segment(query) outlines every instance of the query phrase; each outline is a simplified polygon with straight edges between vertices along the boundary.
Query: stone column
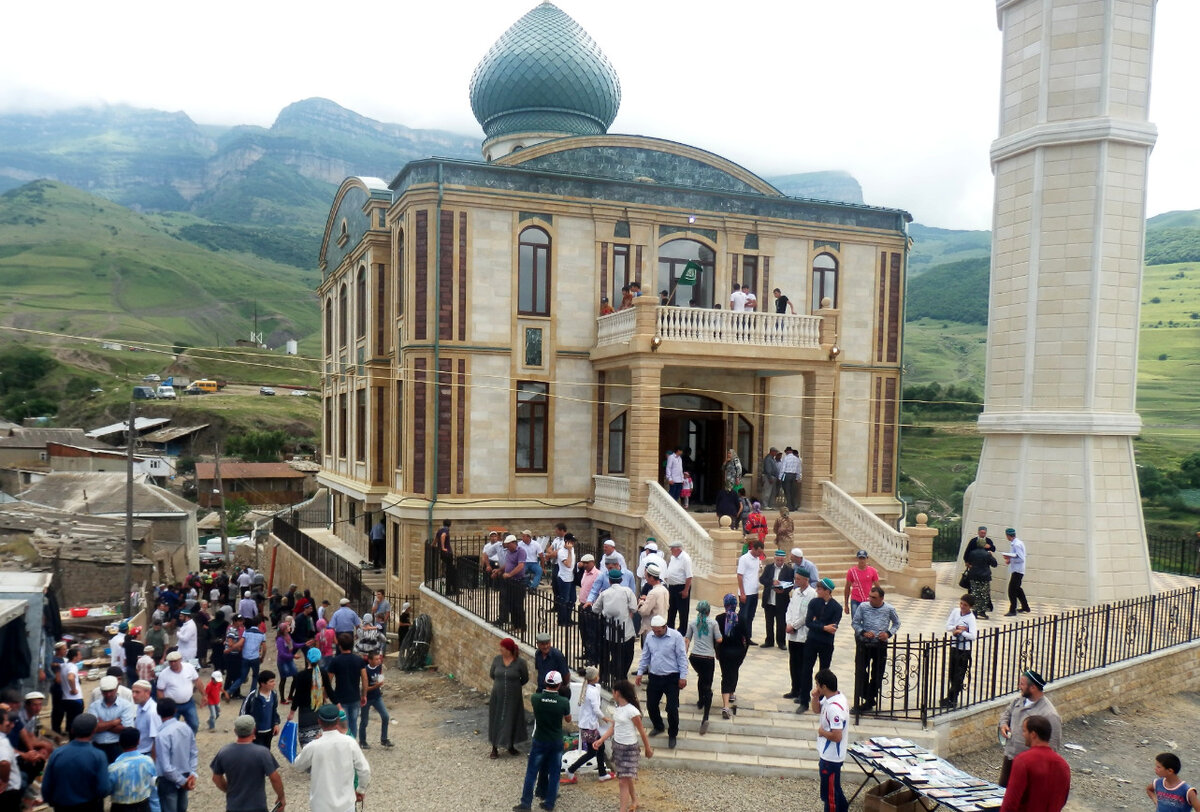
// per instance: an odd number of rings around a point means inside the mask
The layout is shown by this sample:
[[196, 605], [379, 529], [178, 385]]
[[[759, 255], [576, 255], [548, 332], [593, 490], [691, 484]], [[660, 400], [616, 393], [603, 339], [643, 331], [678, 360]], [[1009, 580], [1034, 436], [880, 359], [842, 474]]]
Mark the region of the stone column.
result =
[[803, 467], [800, 494], [800, 510], [814, 512], [820, 511], [823, 496], [821, 482], [834, 479], [835, 415], [837, 411], [837, 365], [832, 363], [820, 367], [813, 373], [804, 373], [804, 394], [802, 435], [804, 439], [801, 451]]
[[905, 532], [908, 539], [908, 564], [903, 572], [893, 574], [888, 576], [894, 587], [901, 594], [914, 597], [920, 597], [922, 587], [928, 586], [932, 589], [936, 587], [937, 574], [932, 565], [932, 550], [933, 540], [938, 534], [938, 529], [928, 526], [928, 515], [920, 512], [916, 517], [916, 524], [906, 528]]
[[724, 595], [728, 593], [737, 593], [737, 561], [741, 554], [744, 538], [742, 532], [731, 529], [729, 517], [721, 517], [719, 529], [710, 530], [709, 534], [712, 539], [712, 571], [707, 575], [698, 577], [693, 580], [693, 607], [698, 600], [707, 600], [713, 608], [712, 617], [720, 613]]
[[661, 379], [662, 365], [652, 358], [643, 356], [634, 360], [630, 367], [631, 389], [631, 401], [629, 412], [627, 469], [630, 482], [629, 512], [631, 516], [645, 516], [648, 498], [646, 480], [660, 480], [660, 457], [662, 452], [660, 438]]
[[1155, 0], [997, 0], [1004, 45], [999, 137], [992, 146], [995, 192], [985, 409], [978, 423], [985, 440], [971, 502], [964, 506], [964, 525], [1013, 526], [1026, 544], [1029, 558], [1024, 590], [1031, 597], [1091, 604], [1146, 594], [1151, 581], [1132, 444], [1142, 425], [1135, 410], [1140, 288], [1144, 246], [1146, 168], [1157, 131], [1147, 120]]

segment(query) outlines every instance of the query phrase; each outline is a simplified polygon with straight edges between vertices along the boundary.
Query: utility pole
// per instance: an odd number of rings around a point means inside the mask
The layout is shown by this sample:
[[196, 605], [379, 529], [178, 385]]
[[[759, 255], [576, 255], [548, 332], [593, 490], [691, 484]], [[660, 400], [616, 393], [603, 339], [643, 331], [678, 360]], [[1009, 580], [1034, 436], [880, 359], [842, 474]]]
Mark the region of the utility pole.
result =
[[221, 453], [219, 441], [215, 445], [215, 469], [214, 473], [215, 481], [214, 493], [219, 497], [218, 510], [220, 519], [219, 526], [221, 541], [221, 555], [227, 571], [231, 563], [231, 559], [227, 533], [225, 498], [220, 470], [220, 463]]
[[131, 400], [126, 435], [127, 449], [125, 539], [124, 574], [125, 599], [124, 616], [127, 618], [133, 615], [132, 587], [133, 525], [134, 494], [133, 485], [135, 435], [135, 403]]

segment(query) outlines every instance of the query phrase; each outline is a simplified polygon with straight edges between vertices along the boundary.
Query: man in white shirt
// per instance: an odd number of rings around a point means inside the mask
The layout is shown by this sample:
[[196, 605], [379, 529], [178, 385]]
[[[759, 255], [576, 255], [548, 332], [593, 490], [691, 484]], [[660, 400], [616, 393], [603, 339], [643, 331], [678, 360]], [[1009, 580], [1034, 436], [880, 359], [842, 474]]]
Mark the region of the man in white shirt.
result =
[[176, 717], [185, 721], [194, 733], [198, 731], [199, 723], [194, 697], [196, 680], [199, 674], [190, 663], [186, 663], [178, 651], [173, 651], [166, 656], [167, 667], [158, 674], [156, 682], [159, 699], [170, 698], [176, 703]]
[[[677, 540], [669, 542], [670, 554], [664, 579], [670, 598], [667, 627], [678, 629], [681, 633], [685, 633], [688, 625], [690, 606], [690, 591], [693, 575], [692, 563], [690, 557], [682, 548], [682, 542]], [[678, 616], [678, 626], [675, 625]]]
[[338, 707], [327, 703], [319, 709], [317, 715], [322, 731], [320, 737], [304, 747], [293, 765], [299, 774], [311, 769], [310, 788], [310, 809], [314, 812], [353, 812], [357, 799], [361, 797], [369, 785], [371, 777], [371, 768], [354, 737], [341, 734], [338, 730]]
[[789, 446], [785, 450], [783, 459], [781, 463], [780, 472], [782, 487], [789, 511], [797, 511], [799, 504], [799, 486], [802, 475], [802, 466], [797, 450]]
[[[753, 623], [758, 605], [761, 567], [765, 556], [763, 542], [756, 539], [749, 546], [748, 551], [738, 559], [737, 570], [739, 610], [745, 622], [748, 635], [753, 638]], [[759, 645], [751, 639], [748, 643], [753, 646]]]
[[668, 491], [671, 498], [677, 502], [681, 502], [684, 479], [682, 461], [682, 447], [675, 447], [667, 457], [665, 474], [668, 485]]
[[797, 709], [797, 713], [802, 714], [806, 711], [812, 685], [812, 673], [811, 665], [806, 675], [803, 670], [804, 652], [808, 634], [806, 621], [809, 602], [816, 597], [816, 590], [811, 585], [809, 568], [793, 565], [794, 586], [785, 616], [785, 631], [788, 642], [789, 657], [790, 691], [782, 696], [790, 699], [802, 707]]
[[742, 289], [746, 300], [745, 306], [745, 310], [749, 312], [756, 311], [757, 307], [757, 298], [756, 296], [749, 287], [744, 285]]
[[117, 628], [116, 633], [110, 639], [110, 651], [111, 665], [125, 670], [126, 660], [124, 648], [125, 634], [128, 630], [128, 623], [122, 621]]
[[576, 599], [575, 588], [575, 537], [568, 532], [563, 538], [563, 545], [555, 554], [555, 560], [556, 572], [553, 584], [557, 606], [558, 626], [570, 626], [575, 624], [571, 619], [572, 609]]
[[973, 610], [975, 600], [971, 594], [964, 594], [960, 599], [958, 606], [950, 612], [946, 625], [946, 630], [952, 637], [949, 658], [949, 692], [940, 702], [942, 708], [955, 708], [962, 689], [966, 673], [970, 666], [972, 645], [977, 635], [977, 622]]
[[522, 530], [521, 538], [518, 542], [518, 548], [525, 554], [525, 574], [529, 590], [536, 591], [543, 577], [543, 571], [540, 561], [544, 551], [541, 545], [534, 539], [530, 530]]
[[654, 563], [658, 566], [660, 574], [666, 570], [666, 560], [659, 551], [654, 537], [648, 537], [644, 548], [639, 555], [638, 566], [636, 572], [643, 594], [647, 585], [646, 574], [647, 564]]
[[180, 611], [180, 623], [177, 633], [177, 648], [183, 659], [190, 664], [197, 660], [197, 646], [198, 630], [192, 617], [190, 608], [185, 608]]
[[610, 539], [606, 539], [603, 543], [602, 561], [606, 563], [609, 559], [614, 559], [619, 562], [621, 570], [627, 570], [626, 560], [622, 554], [616, 550], [616, 546], [614, 540]]
[[496, 567], [503, 552], [503, 543], [499, 531], [492, 531], [488, 534], [487, 542], [483, 545], [480, 556], [480, 567], [486, 572], [490, 574], [492, 569]]
[[828, 669], [822, 669], [815, 674], [816, 688], [812, 691], [810, 708], [813, 713], [820, 712], [820, 723], [818, 728], [817, 749], [819, 760], [821, 809], [842, 812], [848, 811], [848, 803], [841, 788], [841, 770], [845, 757], [848, 740], [848, 703], [846, 698], [838, 689], [836, 675]]
[[733, 283], [732, 290], [730, 297], [730, 310], [733, 312], [745, 312], [746, 297], [738, 283]]
[[1010, 609], [1005, 616], [1016, 616], [1018, 612], [1018, 602], [1020, 606], [1020, 612], [1027, 613], [1031, 611], [1022, 586], [1023, 579], [1026, 569], [1026, 552], [1024, 542], [1017, 537], [1015, 529], [1009, 527], [1005, 532], [1011, 548], [1009, 552], [1003, 554], [1006, 563], [1009, 567], [1008, 597], [1010, 602]]

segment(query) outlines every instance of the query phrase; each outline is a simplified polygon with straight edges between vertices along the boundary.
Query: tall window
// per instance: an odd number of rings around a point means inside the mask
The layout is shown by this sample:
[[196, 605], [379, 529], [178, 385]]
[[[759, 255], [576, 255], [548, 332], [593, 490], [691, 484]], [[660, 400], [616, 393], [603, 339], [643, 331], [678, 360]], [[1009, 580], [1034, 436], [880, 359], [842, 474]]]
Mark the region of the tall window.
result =
[[755, 459], [752, 452], [753, 446], [753, 427], [749, 421], [739, 415], [737, 419], [737, 428], [736, 449], [746, 471], [749, 473], [755, 465]]
[[387, 331], [387, 293], [386, 289], [387, 279], [384, 264], [375, 264], [376, 288], [376, 356], [383, 356], [387, 351], [386, 339]]
[[366, 269], [363, 266], [358, 272], [356, 288], [356, 338], [364, 338], [366, 333], [367, 297]]
[[360, 389], [356, 392], [355, 443], [355, 460], [364, 462], [366, 454], [367, 397], [365, 389]]
[[608, 474], [625, 473], [625, 456], [626, 422], [627, 413], [624, 412], [610, 421], [608, 429]]
[[394, 260], [396, 271], [395, 299], [396, 303], [396, 313], [397, 317], [404, 314], [405, 264], [405, 251], [404, 232], [401, 228], [397, 233], [396, 242], [396, 252]]
[[758, 309], [766, 306], [767, 301], [763, 291], [759, 291], [758, 280], [758, 257], [748, 255], [742, 257], [742, 273], [741, 284], [750, 286], [750, 289], [755, 295], [759, 305]]
[[404, 426], [403, 381], [396, 381], [396, 404], [394, 424], [397, 428], [395, 432], [395, 469], [399, 470], [404, 468], [404, 441], [405, 433]]
[[346, 284], [342, 284], [340, 288], [339, 297], [339, 311], [338, 315], [339, 319], [338, 327], [339, 335], [339, 346], [344, 349], [347, 345], [349, 324], [348, 326], [348, 292]]
[[325, 418], [323, 455], [332, 456], [334, 452], [332, 440], [333, 438], [333, 430], [335, 419], [333, 401], [333, 397], [325, 397], [325, 403], [324, 414]]
[[837, 287], [838, 266], [836, 259], [828, 253], [822, 253], [815, 258], [813, 264], [812, 305], [811, 310], [815, 312], [820, 309], [823, 298], [828, 297], [833, 308], [838, 308]]
[[324, 332], [325, 344], [324, 349], [327, 356], [332, 354], [334, 350], [333, 337], [334, 324], [333, 301], [333, 297], [326, 298], [324, 314]]
[[546, 452], [548, 425], [548, 384], [543, 382], [519, 381], [517, 385], [517, 403], [516, 472], [546, 472]]
[[338, 435], [338, 441], [337, 456], [341, 458], [345, 458], [347, 454], [347, 436], [348, 414], [348, 395], [344, 393], [339, 396]]
[[[668, 290], [671, 294], [670, 305], [688, 306], [693, 300], [696, 307], [709, 308], [713, 305], [713, 279], [715, 264], [715, 256], [713, 250], [702, 243], [688, 239], [679, 239], [667, 242], [659, 248], [658, 290]], [[698, 263], [701, 269], [693, 286], [677, 286], [689, 261]], [[645, 291], [649, 295], [655, 292]]]
[[630, 246], [626, 244], [614, 244], [612, 258], [612, 274], [610, 292], [610, 302], [614, 308], [619, 307], [621, 299], [621, 289], [629, 283], [629, 258]]
[[519, 242], [519, 273], [518, 312], [522, 315], [548, 316], [550, 312], [550, 237], [543, 229], [531, 226], [521, 232]]

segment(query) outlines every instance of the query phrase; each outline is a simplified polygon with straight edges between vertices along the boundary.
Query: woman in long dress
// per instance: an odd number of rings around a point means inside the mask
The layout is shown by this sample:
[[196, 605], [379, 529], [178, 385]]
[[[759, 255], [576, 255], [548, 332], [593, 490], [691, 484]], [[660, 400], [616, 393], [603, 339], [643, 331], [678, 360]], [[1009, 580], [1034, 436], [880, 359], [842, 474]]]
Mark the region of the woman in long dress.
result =
[[717, 659], [721, 667], [722, 718], [730, 719], [732, 714], [736, 714], [736, 691], [740, 667], [745, 658], [749, 645], [749, 633], [746, 627], [745, 618], [738, 613], [738, 598], [731, 594], [725, 594], [723, 602], [725, 612], [717, 616], [715, 622], [721, 631], [722, 638], [717, 648]]
[[723, 469], [726, 490], [735, 491], [740, 483], [743, 473], [743, 467], [739, 457], [733, 448], [728, 449], [727, 458], [724, 464]]
[[777, 549], [787, 549], [792, 545], [794, 530], [794, 521], [790, 518], [788, 509], [785, 505], [779, 508], [778, 515], [773, 527]]
[[493, 660], [490, 671], [493, 684], [489, 704], [489, 722], [488, 737], [492, 746], [490, 758], [498, 758], [499, 747], [505, 747], [511, 755], [519, 755], [515, 745], [528, 739], [522, 688], [529, 680], [528, 664], [519, 655], [517, 644], [510, 638], [504, 638], [500, 643], [500, 652]]

